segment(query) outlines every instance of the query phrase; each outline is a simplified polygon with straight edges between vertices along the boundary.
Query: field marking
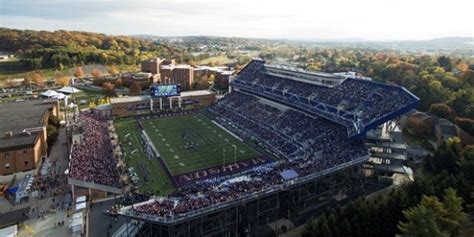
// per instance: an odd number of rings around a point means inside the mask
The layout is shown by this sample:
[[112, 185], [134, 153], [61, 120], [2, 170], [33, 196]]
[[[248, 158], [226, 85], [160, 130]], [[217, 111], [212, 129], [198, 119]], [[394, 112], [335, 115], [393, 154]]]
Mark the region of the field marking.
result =
[[213, 120], [210, 121], [228, 133], [237, 139], [241, 142], [243, 142], [243, 139], [242, 139], [238, 136], [232, 132], [230, 131], [226, 128], [221, 125]]

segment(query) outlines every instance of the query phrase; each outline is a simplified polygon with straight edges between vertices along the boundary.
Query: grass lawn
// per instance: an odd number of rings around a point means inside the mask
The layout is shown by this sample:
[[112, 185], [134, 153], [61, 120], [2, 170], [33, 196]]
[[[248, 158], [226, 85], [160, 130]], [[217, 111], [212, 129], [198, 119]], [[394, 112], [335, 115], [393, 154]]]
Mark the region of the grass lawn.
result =
[[[123, 144], [125, 152], [125, 161], [128, 167], [134, 167], [135, 171], [139, 177], [140, 183], [139, 189], [141, 193], [149, 191], [159, 195], [165, 195], [171, 192], [174, 188], [172, 183], [169, 179], [157, 160], [151, 160], [147, 159], [141, 145], [140, 131], [137, 128], [136, 122], [134, 118], [129, 117], [127, 118], [120, 118], [115, 120], [115, 125], [119, 140]], [[149, 179], [147, 183], [144, 182], [144, 172], [149, 172], [148, 179]], [[136, 149], [138, 151], [132, 155], [131, 152]], [[125, 139], [126, 134], [131, 134], [126, 138]], [[129, 143], [125, 142], [129, 140]]]
[[232, 145], [236, 146], [235, 157], [236, 161], [249, 159], [258, 156], [258, 153], [253, 149], [213, 123], [209, 119], [200, 113], [188, 115], [146, 120], [143, 123], [145, 130], [173, 175], [177, 175], [207, 168], [222, 164], [234, 163], [234, 148]]

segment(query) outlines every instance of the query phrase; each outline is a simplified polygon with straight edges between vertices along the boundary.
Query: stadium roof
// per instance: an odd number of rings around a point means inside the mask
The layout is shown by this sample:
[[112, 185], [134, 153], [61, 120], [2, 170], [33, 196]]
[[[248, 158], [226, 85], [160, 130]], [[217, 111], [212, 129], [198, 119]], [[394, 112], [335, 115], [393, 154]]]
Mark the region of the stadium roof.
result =
[[207, 90], [197, 90], [195, 91], [189, 91], [181, 92], [181, 97], [194, 96], [196, 96], [209, 95], [213, 93]]
[[129, 96], [123, 97], [111, 98], [110, 101], [112, 104], [117, 103], [124, 103], [137, 102], [145, 100], [150, 99], [150, 97], [149, 95], [143, 96]]
[[[24, 134], [23, 129], [43, 126], [43, 120], [47, 112], [57, 104], [57, 101], [32, 100], [32, 101], [9, 103], [4, 103], [0, 104], [0, 150], [9, 150], [14, 147], [19, 147], [31, 145], [35, 142], [37, 136]], [[14, 136], [8, 138], [4, 135], [8, 132], [12, 132]]]

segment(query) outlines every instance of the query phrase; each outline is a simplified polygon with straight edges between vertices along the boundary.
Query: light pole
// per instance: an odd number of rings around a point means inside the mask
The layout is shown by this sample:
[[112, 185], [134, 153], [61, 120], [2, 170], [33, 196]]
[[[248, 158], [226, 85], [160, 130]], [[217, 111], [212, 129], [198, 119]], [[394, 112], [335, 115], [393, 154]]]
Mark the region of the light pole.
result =
[[236, 146], [234, 143], [232, 146], [234, 149], [234, 162], [236, 165]]

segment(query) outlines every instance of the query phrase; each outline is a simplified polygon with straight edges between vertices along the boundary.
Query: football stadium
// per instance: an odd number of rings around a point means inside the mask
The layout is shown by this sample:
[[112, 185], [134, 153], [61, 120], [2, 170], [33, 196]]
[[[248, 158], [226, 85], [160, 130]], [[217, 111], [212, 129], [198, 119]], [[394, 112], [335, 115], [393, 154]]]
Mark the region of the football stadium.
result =
[[296, 225], [325, 206], [344, 201], [364, 194], [370, 187], [362, 171], [362, 164], [368, 160], [369, 151], [364, 140], [367, 132], [394, 119], [415, 108], [420, 100], [404, 88], [372, 81], [267, 64], [262, 59], [254, 59], [244, 67], [230, 85], [230, 91], [210, 106], [199, 108], [176, 108], [172, 110], [151, 110], [146, 113], [106, 120], [89, 114], [80, 114], [78, 119], [81, 129], [81, 141], [73, 145], [71, 152], [70, 179], [84, 187], [112, 191], [119, 189], [133, 198], [129, 205], [119, 208], [117, 214], [137, 223], [134, 227], [139, 236], [234, 236], [242, 234], [258, 235], [263, 226], [271, 226], [279, 220], [284, 219]]

